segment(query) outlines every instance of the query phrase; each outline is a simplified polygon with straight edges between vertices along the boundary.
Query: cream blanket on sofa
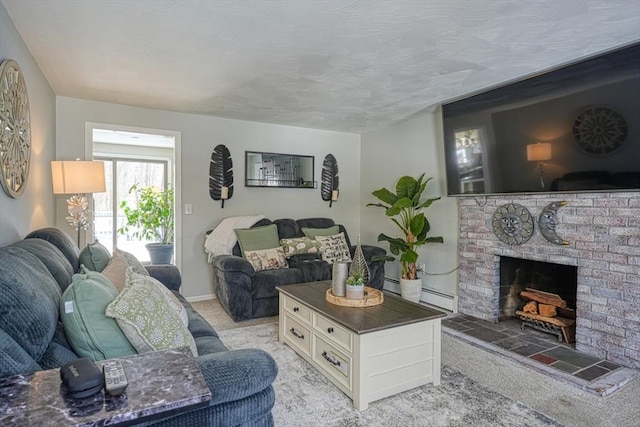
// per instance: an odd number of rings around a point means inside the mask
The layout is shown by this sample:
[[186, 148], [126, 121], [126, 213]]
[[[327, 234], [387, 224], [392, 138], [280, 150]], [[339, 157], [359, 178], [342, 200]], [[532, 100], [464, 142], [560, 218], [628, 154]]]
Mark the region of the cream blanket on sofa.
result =
[[218, 255], [231, 255], [233, 248], [237, 242], [237, 238], [234, 230], [241, 228], [248, 228], [266, 217], [263, 215], [255, 215], [253, 216], [236, 216], [223, 219], [216, 227], [206, 238], [204, 244], [204, 249], [208, 256], [208, 262], [211, 263], [214, 257]]

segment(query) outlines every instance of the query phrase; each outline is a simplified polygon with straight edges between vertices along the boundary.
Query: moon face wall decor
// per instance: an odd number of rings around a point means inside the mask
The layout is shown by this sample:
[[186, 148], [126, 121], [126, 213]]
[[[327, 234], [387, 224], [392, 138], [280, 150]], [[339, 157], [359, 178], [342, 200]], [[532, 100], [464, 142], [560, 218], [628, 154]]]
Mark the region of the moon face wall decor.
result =
[[556, 215], [559, 208], [566, 205], [567, 201], [556, 201], [547, 205], [542, 211], [538, 219], [538, 224], [540, 232], [546, 240], [557, 245], [567, 245], [570, 243], [563, 239], [556, 234], [556, 230], [557, 220]]
[[534, 227], [532, 216], [524, 206], [514, 203], [510, 203], [498, 207], [494, 213], [492, 222], [493, 230], [497, 237], [504, 243], [511, 245], [519, 245], [525, 243], [532, 236]]

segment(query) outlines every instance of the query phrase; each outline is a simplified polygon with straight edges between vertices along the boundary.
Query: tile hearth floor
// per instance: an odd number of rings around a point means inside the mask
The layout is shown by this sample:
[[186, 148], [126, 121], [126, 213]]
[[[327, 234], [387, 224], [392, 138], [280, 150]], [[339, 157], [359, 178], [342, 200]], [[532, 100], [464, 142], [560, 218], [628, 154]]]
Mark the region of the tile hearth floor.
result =
[[615, 363], [579, 352], [571, 345], [558, 342], [556, 336], [529, 328], [521, 329], [521, 321], [514, 319], [502, 321], [497, 324], [491, 323], [465, 314], [450, 314], [442, 323], [443, 328], [447, 328], [462, 338], [471, 337], [471, 341], [486, 347], [493, 347], [495, 351], [515, 358], [534, 368], [538, 368], [551, 375], [578, 385], [595, 394], [606, 395], [616, 390], [633, 378], [638, 373]]

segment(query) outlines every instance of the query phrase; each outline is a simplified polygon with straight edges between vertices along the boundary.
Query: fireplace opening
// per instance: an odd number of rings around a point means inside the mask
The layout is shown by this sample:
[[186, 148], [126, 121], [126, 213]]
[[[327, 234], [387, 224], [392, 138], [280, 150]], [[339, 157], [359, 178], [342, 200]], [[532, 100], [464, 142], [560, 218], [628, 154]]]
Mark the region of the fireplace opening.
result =
[[523, 325], [557, 335], [559, 341], [573, 342], [575, 330], [575, 318], [577, 279], [577, 267], [566, 265], [507, 257], [500, 257], [500, 284], [498, 321], [516, 318], [523, 320]]

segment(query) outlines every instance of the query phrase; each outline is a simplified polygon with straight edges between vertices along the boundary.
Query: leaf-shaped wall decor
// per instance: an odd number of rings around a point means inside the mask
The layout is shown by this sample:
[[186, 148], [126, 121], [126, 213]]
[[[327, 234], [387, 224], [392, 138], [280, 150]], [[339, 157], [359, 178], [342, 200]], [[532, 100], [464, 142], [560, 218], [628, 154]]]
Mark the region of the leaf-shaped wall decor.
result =
[[339, 185], [338, 166], [335, 158], [332, 154], [328, 154], [324, 159], [321, 177], [321, 196], [323, 201], [332, 201], [332, 194], [334, 190], [338, 191]]
[[228, 192], [227, 199], [231, 199], [233, 194], [233, 165], [230, 153], [227, 147], [223, 144], [219, 144], [214, 149], [211, 156], [211, 160], [209, 170], [209, 189], [210, 197], [214, 200], [221, 200], [222, 187], [228, 187]]

